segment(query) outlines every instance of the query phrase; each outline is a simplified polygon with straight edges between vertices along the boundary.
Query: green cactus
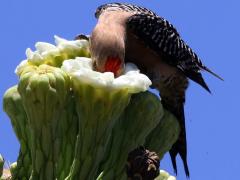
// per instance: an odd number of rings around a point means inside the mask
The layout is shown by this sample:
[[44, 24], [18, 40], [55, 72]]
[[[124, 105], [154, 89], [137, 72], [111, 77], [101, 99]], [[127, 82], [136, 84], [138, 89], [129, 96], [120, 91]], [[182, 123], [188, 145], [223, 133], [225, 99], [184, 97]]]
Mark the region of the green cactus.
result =
[[164, 110], [164, 115], [163, 117], [156, 127], [151, 132], [147, 137], [145, 142], [145, 146], [147, 149], [151, 149], [153, 151], [157, 152], [160, 159], [162, 159], [164, 154], [169, 151], [174, 143], [178, 138], [180, 130], [180, 127], [178, 122], [174, 115], [173, 115], [169, 112], [166, 110]]
[[7, 90], [4, 96], [3, 103], [3, 107], [6, 113], [7, 113], [11, 120], [12, 125], [16, 135], [20, 143], [20, 148], [19, 155], [17, 161], [18, 165], [14, 171], [14, 174], [12, 174], [14, 180], [17, 177], [21, 179], [25, 179], [23, 178], [29, 179], [32, 170], [31, 163], [32, 160], [30, 151], [31, 151], [30, 147], [31, 147], [30, 143], [31, 143], [28, 139], [29, 133], [30, 135], [30, 130], [27, 121], [27, 116], [25, 112], [20, 94], [18, 93], [17, 86], [13, 86], [13, 87]]
[[84, 85], [73, 80], [73, 88], [78, 116], [79, 118], [79, 130], [78, 137], [76, 145], [76, 151], [74, 159], [74, 163], [70, 174], [68, 179], [75, 179], [79, 176], [79, 179], [94, 179], [97, 175], [98, 166], [104, 155], [105, 150], [109, 139], [111, 134], [111, 131], [116, 121], [119, 117], [129, 102], [130, 96], [125, 90], [113, 91], [109, 92], [109, 89], [98, 89], [93, 87], [89, 85]]
[[[7, 90], [4, 96], [3, 106], [10, 119], [17, 137], [20, 143], [20, 150], [18, 160], [11, 167], [12, 179], [50, 180], [55, 179], [61, 180], [88, 179], [127, 179], [127, 174], [125, 168], [129, 152], [141, 145], [157, 152], [160, 158], [169, 150], [178, 137], [179, 131], [179, 125], [174, 116], [164, 110], [159, 99], [153, 93], [145, 92], [151, 83], [149, 79], [138, 71], [135, 66], [127, 65], [125, 74], [115, 79], [112, 73], [100, 73], [92, 70], [92, 60], [88, 58], [80, 58], [76, 56], [90, 57], [88, 41], [69, 41], [56, 37], [57, 46], [46, 43], [36, 43], [37, 51], [27, 50], [28, 59], [24, 61], [17, 67], [16, 72], [20, 79], [18, 85]], [[166, 173], [161, 173], [160, 178], [164, 179]]]
[[146, 137], [155, 127], [159, 122], [163, 114], [163, 110], [162, 106], [160, 102], [156, 96], [149, 92], [145, 92], [133, 95], [130, 103], [122, 115], [118, 120], [116, 124], [113, 129], [111, 138], [106, 155], [105, 159], [102, 163], [101, 171], [103, 171], [103, 179], [126, 179], [126, 175], [125, 170], [126, 160], [129, 152], [134, 149], [140, 145], [143, 145]]
[[[73, 151], [75, 147], [75, 142], [70, 141], [70, 136], [76, 137], [77, 127], [76, 126], [76, 118], [69, 113], [74, 114], [74, 108], [68, 108], [73, 106], [72, 97], [70, 90], [70, 80], [66, 73], [57, 68], [42, 64], [38, 67], [33, 67], [32, 69], [22, 72], [18, 88], [19, 93], [22, 98], [22, 102], [28, 118], [28, 124], [31, 130], [28, 137], [31, 145], [32, 169], [33, 169], [31, 179], [52, 179], [55, 177], [59, 177], [62, 172], [60, 168], [68, 169], [62, 165], [61, 167], [62, 153], [64, 152], [64, 148], [68, 148], [68, 146], [72, 146], [69, 156], [70, 160], [65, 159], [65, 162], [71, 162], [71, 158], [73, 158]], [[71, 130], [71, 134], [67, 133], [73, 122], [74, 128]], [[70, 117], [69, 119], [64, 117]], [[69, 167], [69, 163], [67, 167]]]

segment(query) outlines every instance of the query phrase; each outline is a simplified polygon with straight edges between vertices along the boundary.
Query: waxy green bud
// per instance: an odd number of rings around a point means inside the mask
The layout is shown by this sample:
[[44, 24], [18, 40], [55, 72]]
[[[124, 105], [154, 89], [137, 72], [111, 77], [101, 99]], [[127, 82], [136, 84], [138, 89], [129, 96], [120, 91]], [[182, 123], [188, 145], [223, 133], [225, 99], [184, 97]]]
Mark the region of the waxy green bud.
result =
[[31, 147], [29, 137], [31, 131], [28, 124], [27, 115], [24, 108], [22, 103], [22, 99], [17, 89], [17, 86], [13, 86], [12, 88], [8, 89], [4, 95], [3, 102], [3, 107], [5, 111], [8, 115], [10, 117], [13, 128], [18, 139], [20, 143], [20, 148], [19, 155], [17, 161], [18, 166], [13, 170], [14, 174], [12, 174], [12, 179], [29, 179], [32, 171], [31, 161], [32, 163], [31, 152]]
[[[152, 82], [144, 75], [139, 73], [135, 66], [129, 64], [126, 69], [128, 69], [125, 74], [115, 79], [113, 73], [108, 72], [104, 73], [96, 72], [92, 70], [92, 60], [88, 58], [75, 58], [77, 59], [64, 61], [62, 69], [68, 73], [72, 81], [72, 89], [74, 93], [76, 108], [79, 119], [79, 132], [76, 147], [77, 152], [74, 158], [74, 162], [68, 179], [72, 179], [76, 178], [85, 179], [87, 178], [92, 179], [97, 177], [100, 163], [104, 157], [108, 142], [111, 136], [112, 130], [119, 118], [122, 114], [129, 103], [131, 95], [146, 90]], [[136, 110], [134, 114], [136, 116]]]
[[160, 175], [156, 178], [153, 180], [175, 180], [177, 179], [173, 176], [172, 176], [167, 172], [163, 170], [160, 170]]
[[1, 154], [0, 155], [0, 179], [3, 173], [4, 162], [5, 162]]
[[125, 166], [128, 155], [129, 152], [136, 148], [140, 145], [143, 145], [147, 136], [156, 126], [160, 121], [163, 114], [163, 109], [161, 104], [159, 100], [156, 96], [149, 92], [144, 92], [137, 94], [133, 95], [129, 104], [122, 115], [117, 122], [113, 129], [112, 134], [105, 159], [102, 163], [101, 171], [104, 171], [103, 175], [103, 179], [114, 179], [119, 178], [124, 179], [126, 175], [125, 170]]
[[164, 154], [171, 149], [172, 145], [175, 143], [178, 138], [180, 131], [180, 126], [176, 118], [176, 117], [166, 110], [164, 110], [164, 115], [160, 122], [158, 124], [147, 137], [145, 142], [145, 146], [147, 149], [151, 149], [153, 151], [157, 152], [158, 155], [160, 159], [162, 159]]
[[[77, 128], [76, 130], [77, 124], [76, 117], [74, 112], [72, 94], [70, 91], [70, 78], [65, 72], [58, 68], [57, 68], [43, 64], [43, 65], [26, 68], [22, 71], [18, 88], [19, 94], [21, 95], [23, 106], [26, 112], [28, 118], [27, 120], [28, 125], [31, 130], [27, 140], [30, 141], [32, 162], [32, 172], [31, 179], [44, 179], [49, 178], [51, 179], [60, 176], [62, 167], [70, 169], [71, 163], [71, 159], [67, 166], [62, 164], [60, 167], [61, 161], [66, 161], [65, 150], [67, 143], [70, 144], [72, 151], [69, 159], [73, 158], [75, 143], [75, 139], [71, 141], [67, 138], [73, 135], [76, 139]], [[73, 124], [75, 129], [70, 130]], [[73, 121], [70, 124], [69, 121]]]

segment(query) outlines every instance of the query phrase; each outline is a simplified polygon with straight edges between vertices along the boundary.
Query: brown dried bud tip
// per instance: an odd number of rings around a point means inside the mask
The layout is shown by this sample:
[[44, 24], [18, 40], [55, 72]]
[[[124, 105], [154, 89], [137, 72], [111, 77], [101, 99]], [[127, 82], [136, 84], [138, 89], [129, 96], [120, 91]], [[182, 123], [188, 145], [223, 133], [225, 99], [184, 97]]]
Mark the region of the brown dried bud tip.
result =
[[82, 34], [77, 35], [74, 39], [77, 40], [85, 40], [89, 41], [89, 36]]
[[160, 160], [158, 156], [155, 152], [151, 152], [148, 150], [147, 150], [142, 146], [141, 146], [131, 151], [128, 155], [127, 164], [126, 169], [127, 167], [127, 173], [128, 179], [135, 180], [152, 180], [158, 176], [159, 174], [159, 168]]

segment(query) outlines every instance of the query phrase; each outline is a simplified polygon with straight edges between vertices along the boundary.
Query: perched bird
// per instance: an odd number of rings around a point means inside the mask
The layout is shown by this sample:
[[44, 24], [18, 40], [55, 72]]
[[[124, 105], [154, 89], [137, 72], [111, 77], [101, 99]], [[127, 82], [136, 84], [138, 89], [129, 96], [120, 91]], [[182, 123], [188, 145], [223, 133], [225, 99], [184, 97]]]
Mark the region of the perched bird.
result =
[[210, 92], [210, 91], [200, 72], [202, 69], [221, 79], [219, 76], [203, 65], [201, 61], [189, 46], [183, 41], [175, 28], [169, 22], [148, 9], [134, 5], [122, 3], [108, 3], [97, 8], [95, 15], [98, 21], [90, 36], [90, 48], [91, 54], [96, 70], [103, 72], [109, 71], [114, 73], [115, 76], [119, 76], [124, 70], [124, 62], [132, 62], [137, 65], [142, 73], [144, 73], [151, 79], [153, 87], [159, 90], [163, 106], [175, 115], [179, 121], [181, 128], [179, 139], [172, 147], [170, 151], [170, 155], [175, 173], [177, 173], [176, 159], [177, 153], [182, 158], [186, 175], [189, 176], [189, 171], [187, 161], [187, 152], [184, 111], [185, 93], [188, 86], [188, 78], [194, 81]]

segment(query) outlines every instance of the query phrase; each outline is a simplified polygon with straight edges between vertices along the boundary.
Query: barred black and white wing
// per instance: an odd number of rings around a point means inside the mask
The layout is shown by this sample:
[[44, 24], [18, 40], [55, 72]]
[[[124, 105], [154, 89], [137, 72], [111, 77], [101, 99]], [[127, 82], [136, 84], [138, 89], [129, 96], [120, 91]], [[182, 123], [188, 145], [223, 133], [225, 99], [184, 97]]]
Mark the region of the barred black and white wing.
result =
[[158, 16], [144, 13], [136, 14], [132, 16], [128, 19], [127, 24], [128, 29], [133, 33], [140, 39], [148, 46], [157, 53], [166, 56], [167, 63], [178, 68], [188, 77], [199, 84], [203, 87], [210, 92], [209, 88], [204, 81], [200, 72], [200, 70], [205, 70], [209, 72], [215, 76], [221, 79], [222, 78], [211, 71], [203, 65], [201, 61], [198, 57], [188, 45], [181, 39], [179, 34], [175, 28], [166, 20]]

